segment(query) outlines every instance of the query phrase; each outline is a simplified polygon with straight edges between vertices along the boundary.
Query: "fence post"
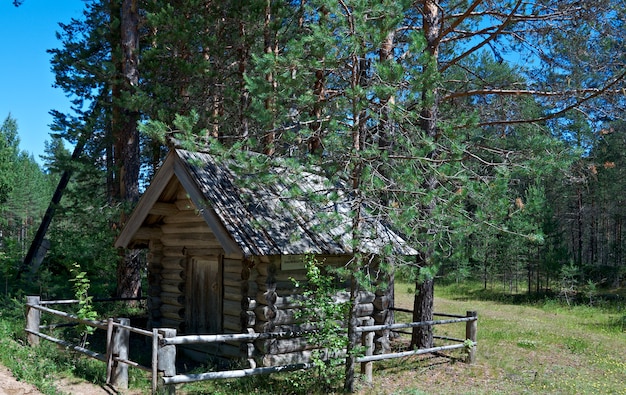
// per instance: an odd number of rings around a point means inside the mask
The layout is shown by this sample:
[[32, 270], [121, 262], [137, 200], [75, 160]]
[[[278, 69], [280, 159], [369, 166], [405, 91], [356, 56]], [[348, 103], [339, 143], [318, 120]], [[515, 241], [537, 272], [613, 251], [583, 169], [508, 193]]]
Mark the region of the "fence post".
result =
[[[125, 360], [128, 360], [129, 352], [129, 344], [130, 332], [128, 329], [117, 326], [114, 326], [112, 341], [112, 350], [113, 357]], [[111, 376], [111, 383], [115, 388], [124, 389], [128, 389], [128, 364], [114, 360]], [[116, 320], [120, 325], [130, 326], [130, 318], [120, 318]]]
[[[41, 316], [41, 311], [35, 308], [28, 306], [27, 307], [26, 313], [27, 317], [26, 328], [27, 329], [36, 333], [39, 333], [40, 320]], [[31, 346], [35, 346], [39, 345], [39, 337], [29, 332], [28, 331], [27, 337], [28, 341]], [[38, 305], [40, 304], [40, 296], [27, 296], [27, 304]]]
[[466, 339], [472, 341], [474, 345], [468, 349], [468, 353], [465, 362], [470, 364], [475, 362], [476, 356], [476, 351], [477, 345], [476, 347], [477, 337], [477, 320], [478, 313], [475, 311], [466, 311], [466, 317], [472, 317], [477, 318], [466, 322]]
[[[172, 377], [176, 375], [176, 368], [175, 364], [176, 358], [176, 345], [169, 345], [161, 346], [159, 343], [158, 354], [158, 359], [157, 364], [158, 370], [163, 372], [163, 377]], [[159, 329], [159, 333], [165, 338], [175, 337], [177, 332], [176, 329], [164, 328]], [[170, 395], [175, 394], [175, 384], [164, 385], [164, 393]]]
[[157, 394], [158, 386], [158, 362], [159, 340], [159, 332], [157, 328], [153, 328], [152, 333], [153, 331], [152, 340], [152, 351], [151, 366], [152, 370], [151, 377], [151, 394]]
[[[372, 331], [368, 331], [366, 332], [362, 332], [362, 343], [365, 349], [365, 356], [369, 356], [373, 355], [374, 345], [374, 337], [375, 333]], [[365, 376], [367, 382], [372, 384], [373, 378], [373, 364], [372, 360], [367, 362], [361, 362], [361, 374]], [[369, 318], [363, 322], [364, 326], [374, 325], [374, 318]]]

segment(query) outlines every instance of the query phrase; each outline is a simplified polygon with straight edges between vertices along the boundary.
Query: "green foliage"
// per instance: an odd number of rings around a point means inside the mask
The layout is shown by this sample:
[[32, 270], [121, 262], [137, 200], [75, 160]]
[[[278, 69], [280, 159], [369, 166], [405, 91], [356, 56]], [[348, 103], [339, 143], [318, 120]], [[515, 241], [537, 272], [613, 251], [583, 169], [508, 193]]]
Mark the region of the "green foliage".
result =
[[[80, 266], [78, 263], [74, 263], [71, 270], [73, 277], [70, 281], [73, 282], [73, 287], [75, 296], [78, 300], [79, 309], [76, 313], [78, 318], [86, 320], [95, 320], [98, 316], [92, 305], [93, 296], [90, 296], [88, 292], [91, 285], [86, 272], [82, 271]], [[82, 344], [85, 344], [87, 335], [95, 333], [95, 328], [86, 324], [80, 324], [78, 330], [82, 339]]]
[[311, 323], [314, 330], [306, 335], [307, 342], [316, 347], [312, 352], [312, 363], [316, 366], [313, 370], [316, 374], [314, 380], [307, 383], [310, 385], [315, 382], [322, 385], [324, 389], [331, 390], [341, 383], [343, 378], [339, 366], [344, 362], [343, 352], [347, 348], [348, 342], [346, 334], [347, 330], [347, 320], [350, 301], [338, 301], [337, 297], [345, 290], [340, 286], [335, 275], [331, 273], [325, 273], [323, 263], [318, 261], [314, 256], [306, 256], [307, 283], [303, 284], [295, 281], [295, 287], [304, 289], [300, 303], [300, 309], [295, 316], [300, 322]]
[[16, 120], [9, 114], [0, 127], [0, 205], [4, 204], [7, 200], [11, 191], [15, 188], [16, 180], [14, 170], [15, 162], [17, 158], [19, 142]]

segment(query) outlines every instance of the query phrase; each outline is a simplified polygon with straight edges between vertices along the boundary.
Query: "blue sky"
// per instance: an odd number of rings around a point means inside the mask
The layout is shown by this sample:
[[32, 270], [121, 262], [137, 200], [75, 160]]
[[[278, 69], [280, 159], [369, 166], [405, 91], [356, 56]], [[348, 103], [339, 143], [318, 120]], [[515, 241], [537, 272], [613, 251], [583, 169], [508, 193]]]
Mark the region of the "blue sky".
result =
[[50, 126], [52, 118], [48, 111], [53, 109], [64, 111], [69, 110], [70, 102], [61, 90], [53, 87], [54, 77], [51, 71], [50, 56], [45, 50], [60, 47], [60, 42], [56, 39], [55, 32], [59, 31], [58, 22], [68, 23], [71, 18], [80, 18], [85, 4], [82, 0], [25, 0], [21, 6], [17, 8], [12, 5], [12, 0], [0, 0], [0, 39], [2, 58], [0, 62], [0, 122], [4, 121], [9, 113], [17, 120], [21, 149], [31, 154], [40, 162], [39, 156], [44, 153], [44, 141], [49, 140]]

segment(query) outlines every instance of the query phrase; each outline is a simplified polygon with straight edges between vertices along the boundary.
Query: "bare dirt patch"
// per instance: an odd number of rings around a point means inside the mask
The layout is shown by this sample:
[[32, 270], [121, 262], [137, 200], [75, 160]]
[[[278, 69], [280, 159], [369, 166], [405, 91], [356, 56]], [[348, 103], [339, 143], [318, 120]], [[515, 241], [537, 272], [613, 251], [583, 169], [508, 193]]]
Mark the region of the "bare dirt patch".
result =
[[9, 370], [5, 366], [0, 366], [0, 395], [40, 395], [41, 393], [33, 386], [27, 383], [19, 381], [15, 379]]

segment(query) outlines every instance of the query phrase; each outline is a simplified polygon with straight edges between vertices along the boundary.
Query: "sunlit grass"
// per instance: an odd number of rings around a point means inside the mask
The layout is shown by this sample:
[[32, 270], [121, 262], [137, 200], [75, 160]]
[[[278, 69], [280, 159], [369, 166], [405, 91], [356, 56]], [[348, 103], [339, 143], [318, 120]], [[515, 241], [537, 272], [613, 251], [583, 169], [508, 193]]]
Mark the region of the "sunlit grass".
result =
[[[501, 294], [488, 290], [483, 290], [480, 284], [467, 283], [436, 288], [435, 312], [463, 314], [467, 310], [478, 310], [478, 362], [472, 366], [457, 364], [452, 368], [431, 369], [418, 380], [402, 383], [433, 393], [505, 393], [532, 394], [536, 393], [571, 394], [626, 393], [626, 364], [622, 361], [626, 351], [624, 339], [624, 306], [617, 301], [594, 306], [582, 305], [569, 305], [557, 299], [539, 299], [520, 294]], [[413, 297], [411, 286], [407, 284], [398, 284], [396, 290], [397, 306], [410, 307]], [[436, 332], [452, 333], [454, 329], [437, 327]], [[474, 383], [459, 389], [458, 382]], [[432, 376], [444, 376], [436, 379]], [[383, 393], [401, 393], [391, 391]]]

